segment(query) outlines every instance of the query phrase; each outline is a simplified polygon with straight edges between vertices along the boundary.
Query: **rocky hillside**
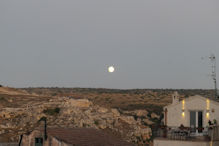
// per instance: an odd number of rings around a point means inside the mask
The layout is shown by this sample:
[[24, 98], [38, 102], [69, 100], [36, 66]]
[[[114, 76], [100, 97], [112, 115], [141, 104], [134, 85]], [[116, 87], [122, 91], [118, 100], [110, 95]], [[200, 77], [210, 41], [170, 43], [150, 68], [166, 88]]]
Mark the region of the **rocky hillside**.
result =
[[0, 93], [1, 100], [0, 105], [1, 105], [0, 114], [0, 141], [17, 141], [20, 135], [24, 133], [32, 130], [39, 125], [39, 119], [43, 117], [47, 117], [48, 121], [48, 125], [52, 127], [91, 127], [104, 130], [117, 136], [127, 141], [132, 142], [139, 145], [143, 145], [150, 144], [151, 136], [151, 132], [150, 125], [159, 120], [160, 116], [159, 116], [154, 113], [150, 113], [145, 110], [141, 110], [121, 111], [115, 108], [105, 107], [98, 105], [87, 99], [75, 99], [71, 97], [47, 96], [37, 96], [33, 94], [28, 94], [20, 90], [13, 91], [18, 94], [12, 94]]
[[138, 89], [122, 90], [118, 89], [90, 88], [26, 88], [25, 91], [31, 94], [35, 94], [51, 96], [57, 96], [64, 97], [62, 96], [68, 97], [82, 99], [80, 98], [87, 99], [88, 99], [94, 103], [102, 106], [111, 108], [115, 108], [119, 109], [123, 111], [129, 111], [139, 109], [146, 110], [150, 112], [154, 112], [158, 114], [160, 114], [162, 110], [162, 107], [171, 103], [172, 99], [172, 95], [174, 91], [176, 91], [180, 94], [181, 98], [185, 98], [189, 96], [198, 95], [196, 94], [201, 95], [209, 98], [214, 97], [214, 92], [213, 90], [191, 89]]
[[[104, 130], [117, 136], [127, 141], [132, 142], [137, 145], [147, 145], [151, 144], [152, 137], [151, 126], [162, 123], [162, 107], [171, 103], [171, 95], [176, 90], [148, 89], [122, 90], [104, 89], [72, 88], [37, 88], [17, 89], [0, 87], [0, 141], [17, 141], [21, 134], [28, 132], [39, 126], [39, 119], [43, 117], [47, 117], [49, 126], [54, 127], [91, 127]], [[213, 95], [213, 90], [177, 90], [183, 99], [191, 95], [197, 94], [209, 97]]]

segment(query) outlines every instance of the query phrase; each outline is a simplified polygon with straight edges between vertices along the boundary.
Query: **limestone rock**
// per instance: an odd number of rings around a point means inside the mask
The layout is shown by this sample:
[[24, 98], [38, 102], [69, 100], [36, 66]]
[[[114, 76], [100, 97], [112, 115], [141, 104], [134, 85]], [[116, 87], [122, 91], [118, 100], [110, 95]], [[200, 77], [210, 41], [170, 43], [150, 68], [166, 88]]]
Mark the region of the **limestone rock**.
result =
[[149, 113], [145, 110], [137, 110], [135, 111], [136, 115], [136, 116], [141, 117], [146, 117], [148, 114]]
[[133, 116], [121, 116], [120, 119], [121, 119], [125, 122], [129, 124], [135, 124], [136, 122], [136, 121]]
[[153, 122], [146, 118], [146, 119], [143, 120], [143, 123], [144, 121], [147, 125], [151, 125], [155, 123]]
[[160, 119], [159, 118], [161, 117], [157, 115], [158, 114], [152, 113], [151, 116], [151, 118], [155, 119], [154, 118]]
[[120, 115], [119, 111], [116, 109], [111, 109], [111, 111], [115, 117], [119, 117]]
[[[117, 133], [122, 136], [122, 138], [130, 142], [142, 143], [144, 139], [145, 140], [149, 139], [151, 135], [151, 129], [148, 127], [142, 126], [143, 123], [147, 123], [149, 125], [154, 123], [147, 119], [148, 112], [145, 110], [128, 111], [124, 114], [123, 110], [121, 113], [116, 109], [107, 109], [107, 108], [95, 105], [90, 101], [86, 99], [74, 99], [66, 98], [54, 97], [47, 102], [40, 104], [34, 104], [30, 106], [26, 106], [23, 108], [11, 108], [5, 109], [0, 111], [1, 118], [4, 115], [5, 118], [2, 118], [5, 122], [0, 122], [0, 133], [9, 132], [5, 130], [9, 128], [8, 127], [12, 128], [12, 132], [17, 130], [21, 130], [18, 132], [27, 132], [39, 126], [39, 120], [43, 117], [47, 117], [48, 126], [59, 127], [90, 127], [98, 129], [103, 129], [107, 130], [109, 129], [113, 132]], [[50, 115], [43, 114], [43, 110], [48, 109], [53, 109], [57, 107], [61, 109], [58, 114]], [[158, 117], [158, 115], [152, 114], [153, 117]], [[137, 115], [137, 120], [135, 119]]]
[[99, 114], [100, 113], [104, 113], [108, 112], [108, 109], [101, 107], [98, 109]]
[[82, 108], [86, 108], [90, 107], [92, 103], [90, 101], [86, 99], [76, 99], [78, 100], [74, 99], [69, 99], [71, 100], [67, 101], [67, 103], [69, 106]]

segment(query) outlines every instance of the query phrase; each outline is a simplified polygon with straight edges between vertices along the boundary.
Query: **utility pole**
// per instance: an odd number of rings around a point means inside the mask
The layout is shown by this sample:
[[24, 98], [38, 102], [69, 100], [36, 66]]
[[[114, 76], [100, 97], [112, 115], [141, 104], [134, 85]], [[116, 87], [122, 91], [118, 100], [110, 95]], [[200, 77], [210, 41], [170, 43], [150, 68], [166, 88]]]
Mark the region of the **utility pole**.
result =
[[216, 74], [216, 58], [214, 54], [211, 54], [211, 56], [209, 58], [212, 64], [211, 68], [212, 66], [212, 74], [211, 75], [214, 83], [215, 93], [215, 99], [219, 98], [218, 97], [217, 85]]

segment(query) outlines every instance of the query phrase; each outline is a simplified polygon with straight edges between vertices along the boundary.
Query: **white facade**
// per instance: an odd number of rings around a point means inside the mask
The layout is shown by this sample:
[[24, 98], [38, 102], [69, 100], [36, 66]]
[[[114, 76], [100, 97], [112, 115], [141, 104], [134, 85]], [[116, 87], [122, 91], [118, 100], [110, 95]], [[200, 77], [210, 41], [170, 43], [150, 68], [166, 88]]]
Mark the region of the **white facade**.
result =
[[219, 103], [215, 101], [208, 99], [198, 95], [195, 96], [192, 96], [183, 100], [178, 102], [174, 101], [174, 97], [173, 99], [173, 103], [172, 104], [165, 107], [164, 106], [165, 116], [165, 125], [169, 126], [170, 127], [179, 127], [181, 124], [186, 127], [191, 127], [191, 123], [190, 121], [191, 116], [191, 112], [195, 112], [196, 114], [195, 123], [196, 121], [196, 128], [198, 124], [199, 119], [198, 121], [198, 113], [199, 111], [201, 115], [202, 113], [202, 127], [205, 127], [209, 125], [208, 122], [209, 120], [213, 122], [215, 121], [215, 120], [219, 122]]
[[[164, 137], [158, 137], [154, 139], [154, 146], [210, 146], [219, 146], [219, 129], [217, 125], [218, 123], [219, 125], [219, 102], [214, 101], [204, 97], [198, 95], [189, 97], [184, 99], [180, 101], [179, 99], [179, 95], [175, 92], [172, 97], [172, 104], [164, 107], [164, 124], [168, 127], [170, 128], [169, 134], [173, 133], [173, 135], [169, 137], [164, 135], [162, 136]], [[179, 127], [181, 126], [188, 127], [190, 127], [189, 130], [187, 128], [188, 135], [185, 135], [184, 139], [180, 139], [178, 134], [178, 139], [174, 137], [174, 131], [176, 132], [175, 134], [180, 131]], [[210, 126], [209, 125], [209, 120], [212, 123], [211, 128], [214, 128], [209, 131], [210, 128], [205, 128]], [[209, 136], [210, 139], [206, 139], [206, 136]], [[194, 138], [197, 137], [197, 139]]]

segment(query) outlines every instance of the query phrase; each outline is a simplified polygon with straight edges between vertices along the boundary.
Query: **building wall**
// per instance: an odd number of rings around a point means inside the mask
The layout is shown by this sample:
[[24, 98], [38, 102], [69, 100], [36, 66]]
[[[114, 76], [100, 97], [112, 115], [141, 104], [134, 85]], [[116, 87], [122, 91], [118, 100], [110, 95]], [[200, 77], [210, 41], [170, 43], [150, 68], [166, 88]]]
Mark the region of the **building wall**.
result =
[[43, 133], [37, 130], [36, 130], [32, 132], [28, 135], [24, 135], [22, 139], [22, 146], [35, 146], [35, 138], [38, 137], [42, 137], [43, 138], [44, 137]]
[[[212, 122], [215, 118], [217, 120], [217, 124], [219, 124], [219, 103], [215, 104], [214, 105], [211, 101], [210, 103], [210, 107], [209, 114], [210, 112], [209, 117], [209, 118]], [[215, 110], [214, 111], [214, 112], [211, 111]]]
[[[24, 135], [22, 141], [22, 146], [35, 146], [35, 139], [36, 137], [40, 137], [44, 138], [44, 133], [40, 131], [36, 130], [34, 131], [30, 134], [28, 135]], [[72, 146], [70, 145], [60, 141], [53, 137], [48, 135], [48, 137], [46, 141], [44, 139], [43, 144], [45, 146]]]
[[167, 107], [167, 121], [166, 125], [169, 126], [179, 127], [182, 124], [187, 127], [190, 127], [190, 111], [202, 111], [203, 113], [203, 125], [204, 127], [208, 126], [208, 122], [209, 120], [213, 121], [215, 118], [219, 123], [219, 103], [217, 103], [215, 102], [202, 97], [194, 96], [195, 97], [190, 97], [190, 98], [175, 104], [176, 105], [171, 105]]
[[57, 140], [56, 138], [52, 138], [51, 141], [51, 146], [71, 146], [73, 145], [67, 144], [65, 143]]
[[180, 126], [180, 125], [185, 123], [185, 122], [181, 115], [182, 111], [181, 104], [176, 104], [176, 105], [168, 107], [167, 110], [167, 118], [166, 122], [167, 121], [166, 125], [168, 126], [172, 126], [176, 127]]

